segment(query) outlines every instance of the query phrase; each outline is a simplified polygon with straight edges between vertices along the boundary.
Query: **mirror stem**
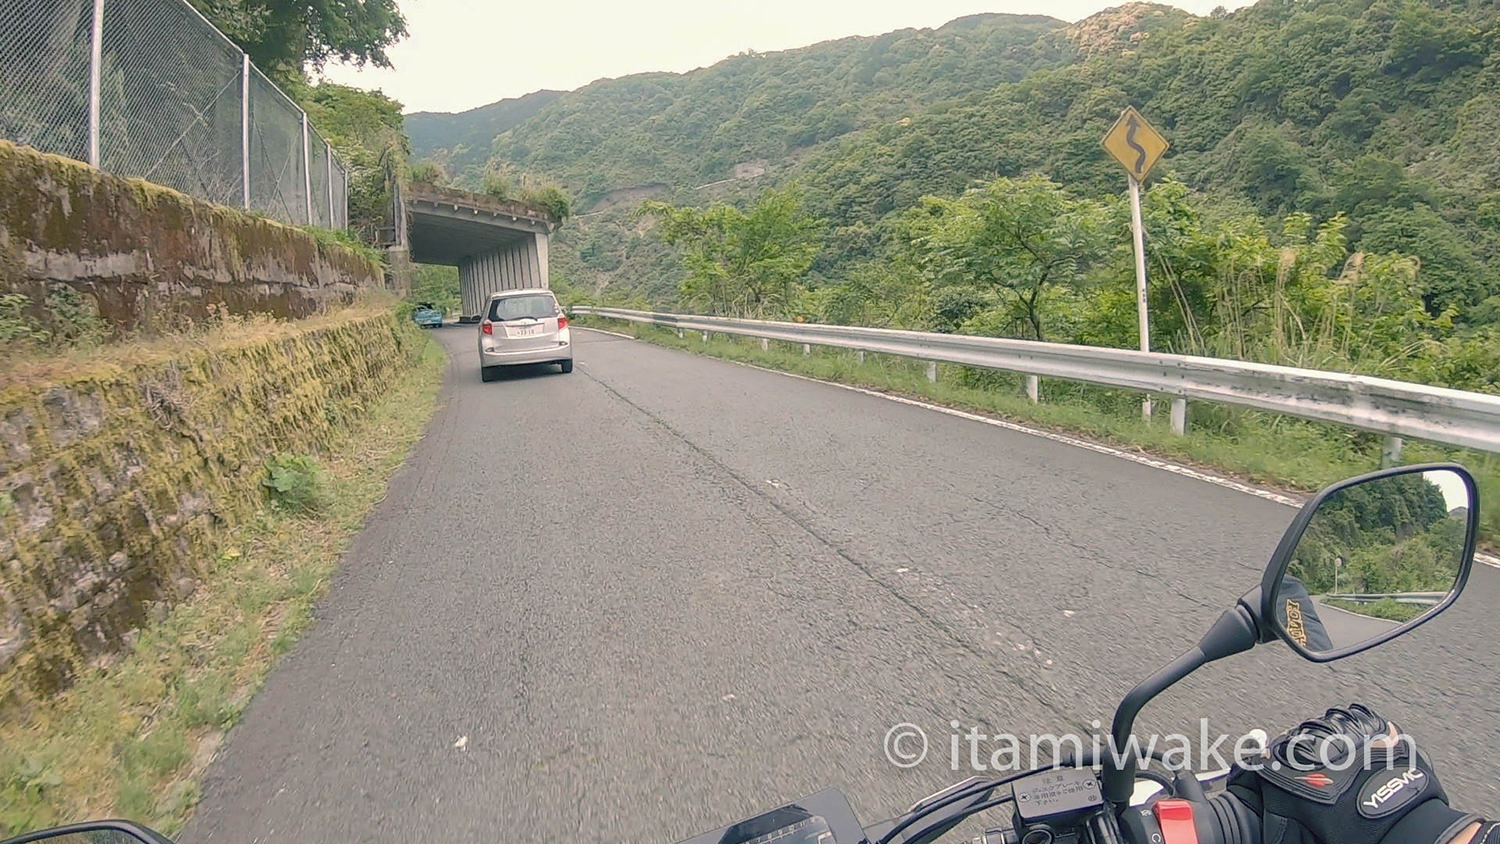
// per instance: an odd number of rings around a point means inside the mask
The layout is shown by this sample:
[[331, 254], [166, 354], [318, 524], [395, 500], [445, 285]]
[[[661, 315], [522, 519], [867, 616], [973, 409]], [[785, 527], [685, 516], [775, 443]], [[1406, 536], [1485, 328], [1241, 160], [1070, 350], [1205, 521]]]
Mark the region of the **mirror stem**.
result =
[[1136, 764], [1136, 751], [1131, 742], [1134, 722], [1141, 709], [1161, 692], [1205, 664], [1252, 648], [1261, 636], [1253, 616], [1243, 601], [1222, 614], [1198, 645], [1184, 653], [1139, 684], [1122, 700], [1116, 711], [1112, 726], [1112, 746], [1110, 755], [1103, 760], [1103, 790], [1105, 798], [1118, 806], [1127, 805], [1135, 784]]

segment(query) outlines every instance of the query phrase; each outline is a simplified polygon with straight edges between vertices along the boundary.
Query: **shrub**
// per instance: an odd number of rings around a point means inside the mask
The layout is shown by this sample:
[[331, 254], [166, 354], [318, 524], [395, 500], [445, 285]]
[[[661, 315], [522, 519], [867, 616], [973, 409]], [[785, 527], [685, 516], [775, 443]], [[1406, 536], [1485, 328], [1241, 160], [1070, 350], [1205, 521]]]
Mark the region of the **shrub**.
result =
[[267, 476], [262, 482], [274, 506], [291, 513], [302, 514], [313, 514], [319, 512], [327, 502], [327, 482], [325, 473], [316, 459], [308, 456], [279, 454], [267, 461]]
[[572, 201], [570, 197], [562, 188], [555, 185], [547, 185], [536, 190], [527, 192], [524, 199], [528, 204], [543, 208], [559, 220], [564, 220], [570, 216], [572, 208]]
[[7, 293], [0, 296], [0, 343], [14, 343], [46, 342], [49, 333], [27, 313], [30, 303], [30, 297], [20, 293]]

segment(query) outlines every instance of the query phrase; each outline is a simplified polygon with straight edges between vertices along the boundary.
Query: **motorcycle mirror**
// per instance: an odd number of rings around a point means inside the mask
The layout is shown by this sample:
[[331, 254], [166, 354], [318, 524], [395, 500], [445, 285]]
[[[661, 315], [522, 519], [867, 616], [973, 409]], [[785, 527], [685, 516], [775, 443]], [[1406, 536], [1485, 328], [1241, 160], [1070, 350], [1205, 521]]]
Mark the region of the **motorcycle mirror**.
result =
[[1469, 472], [1457, 464], [1427, 464], [1384, 470], [1338, 483], [1322, 491], [1303, 507], [1276, 549], [1262, 581], [1261, 621], [1305, 659], [1325, 663], [1361, 652], [1414, 629], [1450, 606], [1464, 587], [1472, 565], [1479, 517], [1477, 487]]
[[2, 842], [0, 844], [30, 844], [34, 842], [45, 842], [49, 844], [174, 844], [168, 838], [148, 828], [120, 820], [104, 820], [76, 824], [28, 833]]

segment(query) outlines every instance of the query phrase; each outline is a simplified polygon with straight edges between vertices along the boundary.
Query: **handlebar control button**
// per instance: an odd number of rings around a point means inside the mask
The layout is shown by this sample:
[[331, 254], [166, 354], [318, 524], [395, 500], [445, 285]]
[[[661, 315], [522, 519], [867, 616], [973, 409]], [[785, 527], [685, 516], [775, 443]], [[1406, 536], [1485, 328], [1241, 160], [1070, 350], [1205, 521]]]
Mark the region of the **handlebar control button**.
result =
[[1159, 800], [1153, 804], [1153, 810], [1160, 827], [1165, 844], [1198, 844], [1198, 840], [1194, 818], [1194, 810], [1192, 804], [1185, 800], [1171, 798]]

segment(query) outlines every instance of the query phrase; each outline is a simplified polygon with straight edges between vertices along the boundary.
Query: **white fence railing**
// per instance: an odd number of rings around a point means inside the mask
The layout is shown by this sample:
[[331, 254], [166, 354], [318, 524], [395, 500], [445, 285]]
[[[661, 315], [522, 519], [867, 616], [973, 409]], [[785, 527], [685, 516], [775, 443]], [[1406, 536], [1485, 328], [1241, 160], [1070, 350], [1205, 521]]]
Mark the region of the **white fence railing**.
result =
[[[1173, 396], [1172, 427], [1179, 435], [1185, 431], [1187, 399], [1227, 403], [1386, 434], [1388, 458], [1399, 458], [1400, 438], [1407, 437], [1500, 453], [1500, 397], [1380, 378], [1202, 357], [1009, 339], [844, 326], [765, 321], [578, 306], [571, 309], [575, 313], [691, 331], [746, 336], [775, 341], [842, 348], [1021, 373], [1027, 376], [1027, 392], [1034, 402], [1038, 399], [1037, 378], [1047, 377]], [[928, 366], [928, 378], [936, 379], [936, 366]]]
[[252, 64], [244, 53], [184, 0], [0, 0], [0, 138], [87, 162], [108, 172], [161, 184], [214, 203], [246, 208], [289, 222], [338, 229], [347, 227], [348, 171], [301, 109]]

